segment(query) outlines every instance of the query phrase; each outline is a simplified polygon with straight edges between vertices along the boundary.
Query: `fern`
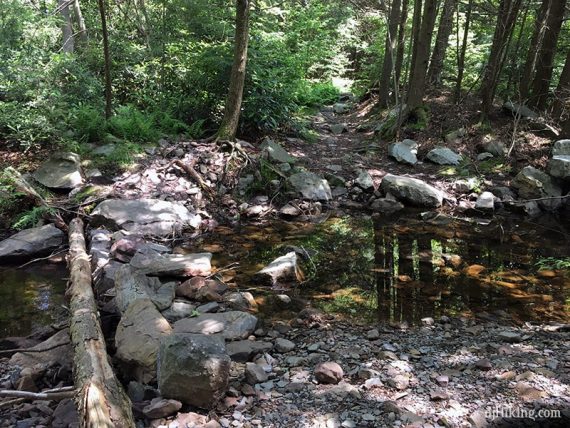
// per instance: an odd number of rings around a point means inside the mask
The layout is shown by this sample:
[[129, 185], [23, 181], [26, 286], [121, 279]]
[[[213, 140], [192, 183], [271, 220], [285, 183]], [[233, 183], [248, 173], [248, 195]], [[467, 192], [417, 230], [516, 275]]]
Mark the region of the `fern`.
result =
[[23, 213], [19, 215], [16, 221], [12, 226], [14, 229], [21, 230], [26, 228], [33, 227], [48, 214], [55, 214], [55, 209], [42, 206], [40, 207], [35, 207], [30, 210]]

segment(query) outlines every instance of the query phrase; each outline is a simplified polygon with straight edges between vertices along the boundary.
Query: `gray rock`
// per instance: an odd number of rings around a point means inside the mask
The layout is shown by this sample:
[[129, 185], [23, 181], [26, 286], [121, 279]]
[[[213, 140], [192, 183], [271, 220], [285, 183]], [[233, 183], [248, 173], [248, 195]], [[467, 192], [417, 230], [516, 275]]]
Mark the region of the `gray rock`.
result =
[[263, 284], [272, 286], [281, 283], [294, 283], [298, 281], [298, 259], [295, 251], [291, 251], [285, 255], [281, 256], [274, 260], [268, 265], [254, 275], [252, 279], [256, 282]]
[[201, 216], [190, 213], [181, 203], [164, 201], [155, 199], [146, 199], [130, 200], [112, 199], [101, 202], [92, 212], [92, 226], [104, 225], [115, 230], [121, 229], [143, 235], [170, 235], [174, 232], [179, 232], [184, 228], [188, 226], [195, 228], [199, 227], [201, 223]]
[[280, 145], [275, 142], [269, 138], [265, 138], [263, 142], [260, 146], [262, 153], [266, 155], [271, 161], [278, 163], [283, 163], [287, 164], [294, 163], [296, 159], [292, 156]]
[[455, 143], [460, 141], [467, 133], [465, 129], [463, 128], [459, 128], [459, 129], [452, 131], [448, 132], [445, 136], [445, 139], [447, 143]]
[[495, 156], [491, 153], [488, 152], [484, 152], [477, 155], [477, 161], [485, 161], [485, 160], [493, 158]]
[[197, 317], [191, 318], [185, 318], [174, 323], [174, 331], [177, 333], [199, 333], [209, 335], [215, 334], [220, 336], [227, 340], [245, 339], [254, 332], [257, 324], [257, 318], [249, 313], [238, 311], [229, 311], [229, 312], [206, 314], [202, 314]]
[[164, 337], [171, 334], [172, 329], [168, 322], [149, 299], [139, 299], [130, 304], [120, 320], [115, 337], [116, 355], [118, 359], [124, 363], [133, 371], [132, 375], [139, 381], [143, 383], [149, 382], [156, 377], [156, 364], [160, 340]]
[[290, 176], [289, 181], [295, 190], [302, 195], [303, 198], [311, 200], [323, 200], [327, 201], [332, 199], [331, 190], [327, 180], [322, 178], [315, 174], [310, 172], [300, 172]]
[[448, 148], [433, 148], [427, 155], [427, 159], [434, 163], [442, 165], [458, 165], [463, 157]]
[[481, 210], [486, 210], [484, 211], [492, 210], [494, 209], [494, 205], [495, 197], [491, 192], [487, 192], [487, 191], [480, 194], [475, 204], [475, 208]]
[[505, 146], [502, 142], [495, 140], [490, 140], [485, 146], [485, 151], [493, 155], [494, 156], [501, 157], [505, 155], [507, 151], [506, 147]]
[[232, 360], [238, 362], [246, 362], [251, 360], [255, 355], [262, 354], [271, 350], [274, 346], [270, 342], [245, 340], [228, 342], [226, 346], [227, 352]]
[[518, 343], [522, 341], [522, 337], [519, 333], [510, 331], [503, 331], [499, 332], [498, 337], [501, 341], [511, 343]]
[[433, 207], [437, 207], [441, 206], [443, 199], [443, 193], [434, 187], [418, 179], [407, 177], [388, 174], [383, 179], [380, 187], [383, 192], [390, 193], [398, 198], [398, 199], [416, 206]]
[[138, 252], [131, 260], [130, 265], [141, 273], [146, 275], [171, 276], [192, 276], [209, 275], [211, 271], [211, 263], [212, 253], [182, 254], [145, 254]]
[[257, 303], [253, 296], [250, 292], [234, 292], [228, 294], [224, 296], [224, 301], [228, 303], [230, 307], [237, 310], [241, 310], [245, 311], [249, 310], [253, 310], [257, 308]]
[[84, 181], [82, 176], [82, 172], [79, 155], [71, 152], [57, 153], [41, 165], [33, 174], [34, 179], [43, 185], [49, 188], [62, 189], [71, 189], [82, 185]]
[[538, 114], [533, 111], [525, 105], [523, 105], [509, 101], [508, 101], [503, 104], [503, 109], [508, 112], [515, 116], [519, 116], [525, 119], [533, 119], [538, 117]]
[[216, 312], [220, 307], [220, 305], [216, 302], [209, 302], [196, 308], [196, 311], [201, 314]]
[[294, 217], [299, 216], [302, 212], [298, 207], [290, 203], [289, 203], [285, 205], [280, 209], [279, 214], [284, 217]]
[[158, 419], [170, 416], [182, 408], [182, 403], [176, 400], [167, 399], [161, 398], [154, 398], [149, 405], [145, 406], [142, 411], [145, 416], [149, 419]]
[[[558, 197], [562, 194], [561, 189], [554, 183], [549, 175], [531, 166], [525, 166], [519, 173], [512, 182], [512, 186], [517, 190], [520, 197], [526, 199]], [[561, 199], [549, 199], [538, 201], [539, 205], [545, 209], [557, 209], [561, 204]]]
[[378, 329], [372, 329], [367, 332], [366, 336], [368, 340], [376, 340], [380, 338], [380, 334]]
[[291, 351], [295, 349], [296, 346], [295, 343], [289, 340], [282, 338], [277, 338], [275, 342], [275, 347], [276, 351], [282, 353], [286, 353]]
[[115, 144], [109, 143], [110, 144], [106, 144], [99, 146], [92, 150], [92, 154], [102, 156], [108, 157], [109, 156], [114, 152], [116, 148]]
[[228, 386], [231, 361], [226, 352], [223, 340], [219, 338], [197, 334], [180, 334], [176, 333], [161, 340], [158, 361], [158, 386], [162, 396], [175, 399], [187, 404], [206, 409], [214, 407], [225, 392]]
[[335, 124], [331, 124], [330, 127], [331, 132], [335, 135], [340, 135], [345, 132], [348, 132], [348, 129], [346, 124], [342, 123], [337, 123]]
[[388, 379], [387, 381], [388, 385], [389, 385], [394, 388], [400, 390], [404, 390], [408, 388], [410, 381], [409, 382], [409, 377], [406, 375], [400, 374], [396, 374]]
[[255, 363], [247, 362], [245, 368], [245, 377], [247, 382], [251, 385], [253, 385], [264, 382], [268, 380], [268, 375], [262, 367]]
[[570, 156], [570, 139], [566, 139], [562, 140], [559, 140], [554, 143], [552, 151], [552, 155], [555, 156]]
[[412, 140], [406, 139], [401, 142], [397, 143], [390, 144], [388, 148], [388, 155], [392, 157], [398, 161], [398, 162], [413, 165], [417, 163], [417, 150], [418, 146], [416, 142]]
[[343, 369], [338, 363], [329, 361], [320, 363], [315, 367], [314, 374], [316, 379], [319, 383], [330, 384], [335, 384], [339, 383], [342, 379], [344, 375]]
[[370, 208], [372, 211], [387, 215], [390, 215], [403, 209], [404, 205], [401, 202], [386, 198], [379, 198], [381, 199], [376, 199], [370, 204]]
[[149, 299], [154, 294], [154, 290], [158, 289], [161, 284], [158, 278], [152, 278], [148, 277], [142, 273], [128, 265], [121, 265], [114, 274], [115, 284], [115, 303], [120, 312], [124, 313], [132, 302], [139, 299]]
[[0, 242], [0, 260], [4, 259], [27, 258], [32, 256], [46, 254], [62, 245], [65, 237], [64, 233], [52, 224], [49, 224], [44, 226], [23, 230]]
[[337, 103], [333, 105], [333, 109], [334, 113], [341, 114], [348, 112], [350, 108], [349, 105], [348, 105], [344, 103]]
[[457, 192], [464, 193], [468, 193], [476, 187], [477, 183], [477, 179], [475, 178], [471, 178], [467, 179], [462, 179], [455, 181], [453, 185], [453, 189]]
[[359, 169], [357, 178], [355, 180], [355, 184], [357, 185], [364, 190], [369, 190], [374, 189], [374, 183], [372, 178], [368, 171], [364, 170], [360, 170]]
[[567, 180], [570, 179], [570, 155], [555, 155], [549, 162], [548, 167], [548, 171], [551, 176]]
[[516, 196], [513, 191], [509, 188], [504, 186], [500, 186], [492, 189], [491, 192], [497, 197], [501, 199], [501, 201], [506, 202], [510, 202], [515, 200]]

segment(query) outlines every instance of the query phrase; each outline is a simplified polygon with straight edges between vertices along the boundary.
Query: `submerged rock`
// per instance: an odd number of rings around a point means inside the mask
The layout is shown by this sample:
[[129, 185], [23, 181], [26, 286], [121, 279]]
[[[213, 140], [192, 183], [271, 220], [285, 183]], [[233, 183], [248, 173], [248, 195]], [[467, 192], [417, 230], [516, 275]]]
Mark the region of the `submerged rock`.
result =
[[71, 152], [65, 152], [54, 155], [40, 166], [33, 174], [34, 179], [46, 187], [56, 189], [70, 189], [83, 185], [83, 181], [80, 159], [79, 155]]
[[418, 146], [416, 142], [410, 139], [406, 139], [401, 142], [390, 144], [388, 148], [388, 155], [392, 157], [398, 161], [398, 162], [413, 165], [417, 164], [417, 152]]
[[437, 207], [441, 206], [443, 199], [443, 193], [434, 187], [418, 179], [407, 177], [388, 174], [383, 178], [380, 188], [383, 192], [390, 193], [399, 199], [416, 206], [433, 207]]
[[64, 233], [52, 224], [24, 230], [0, 242], [0, 260], [5, 259], [22, 258], [45, 254], [57, 248], [63, 244], [65, 236]]
[[164, 201], [156, 199], [146, 199], [130, 200], [112, 199], [101, 202], [92, 212], [92, 226], [103, 225], [116, 230], [120, 229], [145, 235], [154, 235], [161, 236], [179, 232], [185, 227], [189, 226], [195, 228], [199, 227], [201, 223], [201, 216], [190, 213], [186, 207], [180, 203]]
[[161, 340], [158, 361], [158, 386], [162, 396], [175, 399], [189, 405], [208, 409], [214, 407], [223, 396], [228, 386], [231, 361], [227, 353], [222, 339], [201, 334], [182, 334], [176, 333]]
[[448, 148], [444, 148], [440, 147], [441, 148], [436, 148], [431, 150], [427, 155], [427, 159], [434, 163], [442, 165], [458, 165], [463, 157]]
[[279, 283], [290, 283], [297, 282], [298, 280], [299, 271], [297, 255], [295, 251], [291, 251], [285, 255], [277, 258], [253, 276], [254, 281], [268, 285], [275, 285]]
[[197, 317], [191, 318], [185, 318], [174, 323], [174, 331], [177, 333], [197, 333], [209, 335], [218, 335], [227, 340], [245, 339], [254, 332], [257, 324], [257, 318], [249, 313], [238, 311], [229, 311], [229, 312], [206, 314], [202, 314]]
[[289, 181], [295, 190], [301, 194], [303, 198], [311, 200], [323, 200], [327, 201], [332, 199], [331, 189], [327, 180], [311, 172], [299, 172], [289, 177]]

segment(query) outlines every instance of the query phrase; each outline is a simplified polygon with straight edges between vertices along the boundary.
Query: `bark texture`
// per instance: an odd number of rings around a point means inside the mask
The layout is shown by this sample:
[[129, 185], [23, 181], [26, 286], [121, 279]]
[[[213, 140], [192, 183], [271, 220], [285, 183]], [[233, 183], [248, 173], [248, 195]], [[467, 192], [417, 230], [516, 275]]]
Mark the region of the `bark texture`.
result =
[[59, 10], [63, 20], [62, 25], [62, 51], [66, 53], [72, 53], [74, 50], [74, 41], [72, 24], [70, 12], [70, 8], [67, 0], [58, 0], [58, 10]]
[[430, 63], [428, 74], [428, 82], [432, 85], [437, 86], [441, 84], [441, 79], [445, 57], [451, 32], [453, 28], [453, 17], [457, 2], [457, 0], [445, 0], [442, 11], [437, 35], [435, 44]]
[[98, 0], [98, 6], [101, 19], [103, 43], [104, 65], [105, 87], [105, 116], [108, 120], [112, 114], [112, 92], [111, 69], [111, 63], [108, 30], [106, 14], [105, 0]]
[[101, 330], [98, 313], [92, 288], [90, 259], [86, 252], [83, 221], [79, 218], [70, 221], [69, 230], [69, 254], [70, 284], [67, 293], [70, 298], [71, 323], [70, 327], [71, 339], [74, 350], [74, 374], [75, 384], [78, 391], [77, 403], [80, 416], [80, 423], [82, 427], [96, 428], [135, 427], [131, 407], [131, 403], [114, 373], [108, 358], [103, 334]]
[[383, 65], [379, 89], [380, 105], [385, 108], [390, 102], [390, 90], [396, 86], [397, 82], [395, 78], [395, 64], [397, 45], [397, 36], [400, 13], [401, 0], [393, 0], [390, 9], [388, 20], [388, 31], [386, 37]]
[[468, 40], [469, 30], [471, 22], [471, 16], [472, 12], [473, 0], [469, 0], [466, 13], [466, 19], [463, 36], [461, 49], [458, 56], [458, 71], [455, 89], [454, 98], [456, 103], [459, 103], [461, 98], [461, 91], [463, 76], [465, 68], [465, 61], [467, 44]]

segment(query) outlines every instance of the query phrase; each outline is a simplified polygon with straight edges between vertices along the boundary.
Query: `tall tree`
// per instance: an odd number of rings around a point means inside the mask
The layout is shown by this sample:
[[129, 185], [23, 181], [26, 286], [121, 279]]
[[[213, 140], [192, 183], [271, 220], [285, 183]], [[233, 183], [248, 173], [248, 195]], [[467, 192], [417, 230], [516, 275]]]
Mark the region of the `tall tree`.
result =
[[88, 38], [87, 30], [81, 9], [79, 0], [74, 0], [73, 4], [74, 16], [76, 22], [79, 29], [78, 34], [79, 38], [81, 42], [86, 43]]
[[[547, 15], [546, 22], [546, 28], [542, 42], [539, 49], [534, 78], [531, 87], [532, 100], [531, 104], [539, 109], [545, 109], [547, 101], [553, 69], [557, 43], [564, 17], [564, 13], [566, 5], [566, 0], [551, 0], [552, 3]], [[534, 46], [530, 49], [536, 49]]]
[[236, 0], [236, 22], [234, 46], [234, 58], [231, 73], [229, 91], [225, 106], [224, 115], [217, 134], [217, 138], [221, 140], [234, 140], [236, 135], [239, 121], [246, 73], [247, 54], [249, 34], [249, 22], [250, 0]]
[[[397, 44], [397, 35], [400, 13], [401, 0], [393, 0], [391, 4], [388, 19], [388, 30], [386, 36], [383, 65], [380, 82], [379, 97], [379, 102], [382, 107], [386, 107], [389, 103], [390, 99], [390, 89], [396, 87], [397, 83], [395, 69], [395, 64]], [[392, 81], [394, 85], [390, 85]]]
[[559, 120], [563, 114], [565, 109], [568, 108], [568, 103], [570, 100], [570, 49], [569, 49], [566, 57], [564, 65], [555, 94], [555, 98], [553, 108], [553, 116]]
[[66, 0], [58, 0], [58, 10], [62, 17], [62, 51], [66, 53], [72, 53], [74, 50], [74, 41], [72, 24], [70, 12], [70, 3]]
[[[420, 23], [420, 30], [414, 33], [414, 38], [413, 42], [415, 47], [412, 57], [412, 64], [409, 81], [407, 97], [407, 107], [410, 112], [414, 110], [422, 104], [424, 94], [426, 87], [426, 77], [428, 66], [431, 43], [437, 12], [437, 0], [425, 0], [425, 5], [421, 19], [414, 18], [414, 24]], [[415, 9], [414, 15], [420, 12], [421, 7]], [[416, 1], [420, 4], [420, 0]]]
[[488, 115], [491, 109], [495, 95], [501, 71], [511, 34], [514, 28], [522, 0], [501, 0], [491, 50], [483, 75], [481, 86], [482, 111], [484, 116]]
[[528, 49], [524, 67], [520, 79], [519, 89], [520, 97], [524, 100], [528, 99], [530, 91], [530, 84], [532, 80], [532, 75], [536, 65], [538, 51], [538, 47], [541, 46], [546, 28], [546, 19], [552, 0], [542, 0], [541, 6], [537, 12], [537, 16], [533, 33]]
[[98, 0], [98, 6], [101, 20], [103, 44], [104, 66], [105, 88], [105, 116], [108, 120], [112, 114], [112, 92], [111, 69], [111, 62], [109, 44], [109, 40], [106, 13], [105, 0]]
[[[454, 99], [456, 103], [459, 103], [461, 96], [461, 90], [463, 77], [465, 66], [465, 62], [466, 52], [468, 40], [469, 30], [471, 22], [472, 9], [473, 5], [473, 0], [469, 0], [469, 2], [467, 6], [465, 23], [462, 41], [461, 49], [458, 53], [458, 70], [455, 89], [454, 94]], [[459, 40], [459, 33], [458, 35], [458, 42]], [[459, 14], [459, 8], [457, 13]]]
[[445, 0], [442, 10], [436, 40], [429, 67], [428, 74], [428, 82], [432, 85], [436, 86], [441, 84], [441, 78], [445, 57], [450, 35], [453, 28], [453, 18], [455, 9], [457, 4], [457, 0]]
[[398, 36], [397, 51], [395, 69], [396, 81], [399, 85], [401, 81], [401, 75], [404, 56], [405, 48], [406, 24], [407, 23], [408, 11], [409, 0], [403, 0], [402, 3], [399, 25]]

